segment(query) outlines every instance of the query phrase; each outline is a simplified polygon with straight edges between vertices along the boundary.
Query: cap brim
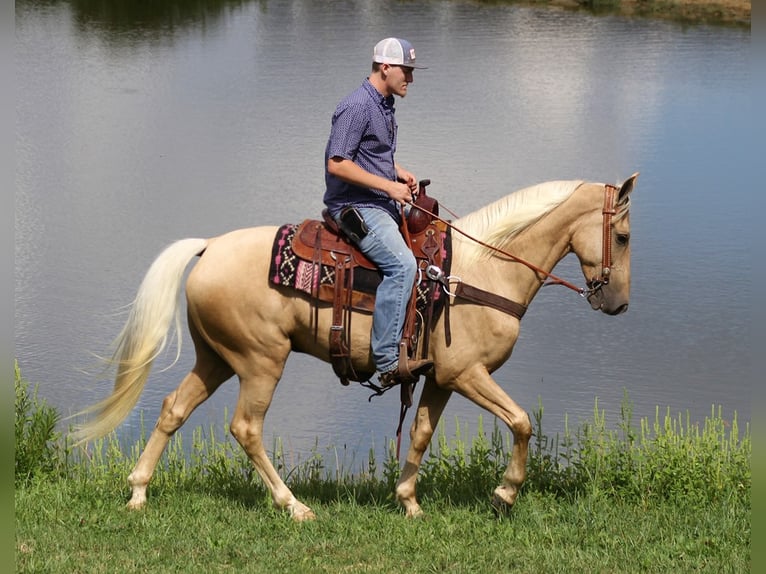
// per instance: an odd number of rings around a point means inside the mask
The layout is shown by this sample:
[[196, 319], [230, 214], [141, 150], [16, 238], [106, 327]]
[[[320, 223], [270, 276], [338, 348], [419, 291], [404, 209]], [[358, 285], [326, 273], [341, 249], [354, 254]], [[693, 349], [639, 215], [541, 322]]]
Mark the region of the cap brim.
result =
[[388, 61], [381, 61], [377, 59], [373, 59], [373, 62], [380, 64], [385, 64], [397, 66], [407, 67], [415, 69], [428, 69], [428, 67], [417, 64], [407, 63], [396, 63]]
[[428, 69], [427, 66], [418, 65], [418, 64], [405, 63], [403, 64], [391, 64], [389, 65], [394, 65], [415, 69]]

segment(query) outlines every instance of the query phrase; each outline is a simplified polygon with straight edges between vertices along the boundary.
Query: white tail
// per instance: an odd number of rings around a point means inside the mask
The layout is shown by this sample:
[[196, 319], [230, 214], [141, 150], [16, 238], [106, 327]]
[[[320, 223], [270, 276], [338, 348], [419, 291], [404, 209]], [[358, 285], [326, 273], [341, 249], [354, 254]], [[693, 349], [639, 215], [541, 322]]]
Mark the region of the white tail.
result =
[[113, 391], [109, 397], [76, 415], [93, 415], [91, 420], [78, 426], [73, 436], [77, 444], [105, 436], [114, 429], [125, 419], [136, 404], [145, 385], [154, 360], [166, 347], [172, 337], [170, 332], [171, 324], [175, 324], [174, 333], [177, 343], [177, 350], [174, 364], [180, 355], [181, 341], [180, 292], [184, 274], [190, 260], [203, 252], [207, 245], [207, 239], [190, 238], [177, 241], [166, 248], [154, 261], [143, 279], [131, 308], [128, 320], [114, 343], [115, 352], [109, 363], [117, 369]]

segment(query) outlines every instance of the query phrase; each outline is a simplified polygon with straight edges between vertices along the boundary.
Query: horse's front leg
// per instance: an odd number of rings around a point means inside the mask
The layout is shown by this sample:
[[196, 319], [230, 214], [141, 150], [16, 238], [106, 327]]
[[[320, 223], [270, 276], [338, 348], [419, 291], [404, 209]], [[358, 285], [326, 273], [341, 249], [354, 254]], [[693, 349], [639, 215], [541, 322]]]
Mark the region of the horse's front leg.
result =
[[405, 464], [396, 487], [396, 498], [403, 507], [408, 517], [415, 517], [421, 515], [422, 511], [416, 499], [416, 483], [419, 467], [446, 404], [451, 395], [451, 391], [437, 386], [430, 376], [426, 381], [419, 402], [415, 418], [410, 431], [410, 443]]
[[502, 484], [495, 489], [493, 495], [493, 506], [501, 512], [512, 507], [525, 480], [529, 440], [532, 434], [532, 426], [528, 414], [512, 400], [492, 378], [483, 365], [479, 365], [463, 373], [455, 382], [455, 390], [478, 405], [487, 410], [505, 422], [513, 435], [514, 441], [510, 459], [502, 480]]

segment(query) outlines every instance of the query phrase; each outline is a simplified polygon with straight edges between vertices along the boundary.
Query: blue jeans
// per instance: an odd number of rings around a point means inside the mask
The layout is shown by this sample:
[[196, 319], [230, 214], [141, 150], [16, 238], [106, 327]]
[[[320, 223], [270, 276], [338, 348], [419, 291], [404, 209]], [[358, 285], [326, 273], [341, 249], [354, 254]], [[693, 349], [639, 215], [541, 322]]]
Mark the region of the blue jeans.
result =
[[372, 356], [378, 371], [387, 372], [397, 367], [399, 356], [399, 345], [402, 336], [407, 308], [417, 272], [417, 264], [414, 256], [402, 237], [398, 224], [388, 212], [380, 208], [360, 207], [358, 209], [370, 231], [359, 243], [360, 250], [373, 262], [378, 266], [384, 277], [377, 289], [371, 338]]

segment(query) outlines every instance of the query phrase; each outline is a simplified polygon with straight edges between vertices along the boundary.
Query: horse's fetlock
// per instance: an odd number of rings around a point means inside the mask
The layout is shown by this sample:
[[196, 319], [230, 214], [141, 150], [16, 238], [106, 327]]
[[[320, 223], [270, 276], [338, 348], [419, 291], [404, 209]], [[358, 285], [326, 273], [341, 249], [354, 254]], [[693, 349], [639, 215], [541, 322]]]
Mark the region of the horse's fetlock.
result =
[[127, 478], [127, 482], [131, 488], [141, 487], [147, 485], [151, 477], [146, 475], [147, 474], [135, 470], [129, 474]]
[[396, 487], [395, 492], [395, 497], [398, 502], [403, 505], [408, 501], [414, 499], [414, 492], [412, 488], [407, 485], [401, 484]]

